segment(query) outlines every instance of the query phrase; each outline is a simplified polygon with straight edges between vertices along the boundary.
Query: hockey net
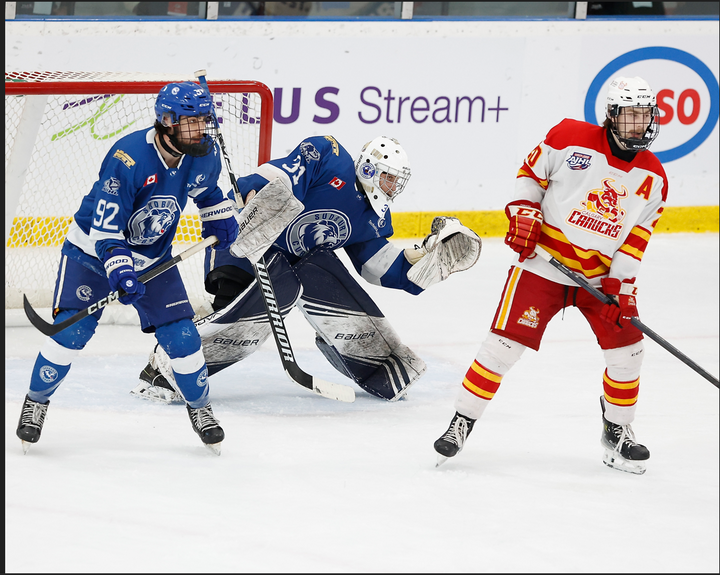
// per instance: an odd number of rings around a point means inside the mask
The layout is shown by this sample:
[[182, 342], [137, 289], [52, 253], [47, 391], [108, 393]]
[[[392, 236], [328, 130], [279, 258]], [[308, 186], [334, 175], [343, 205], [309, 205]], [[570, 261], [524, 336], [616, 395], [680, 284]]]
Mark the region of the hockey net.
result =
[[[50, 308], [60, 259], [60, 249], [74, 214], [96, 180], [105, 155], [116, 140], [132, 131], [151, 127], [155, 120], [154, 103], [160, 88], [169, 82], [196, 81], [193, 77], [162, 77], [158, 75], [68, 72], [5, 73], [5, 120], [6, 234], [5, 287], [6, 322], [9, 310], [21, 308], [24, 293], [34, 308]], [[237, 177], [245, 175], [270, 158], [272, 126], [272, 96], [267, 86], [259, 82], [222, 80], [208, 82], [233, 170]], [[203, 255], [199, 254], [178, 265], [195, 310], [208, 309], [209, 297], [203, 286]], [[173, 242], [174, 255], [201, 240], [201, 227], [194, 202], [189, 199]], [[219, 183], [224, 192], [232, 188], [225, 163]]]

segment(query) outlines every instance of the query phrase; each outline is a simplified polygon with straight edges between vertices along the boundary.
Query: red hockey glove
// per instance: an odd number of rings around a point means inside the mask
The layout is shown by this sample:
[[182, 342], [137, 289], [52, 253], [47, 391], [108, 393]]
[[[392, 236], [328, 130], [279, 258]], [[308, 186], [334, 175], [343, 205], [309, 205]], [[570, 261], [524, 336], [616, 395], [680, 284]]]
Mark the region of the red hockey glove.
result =
[[618, 332], [631, 323], [631, 319], [638, 316], [635, 297], [637, 293], [637, 288], [633, 285], [635, 280], [623, 280], [622, 282], [616, 278], [603, 278], [601, 281], [603, 292], [607, 295], [612, 296], [616, 303], [604, 305], [600, 312], [600, 318], [611, 323], [615, 331]]
[[525, 200], [518, 200], [508, 204], [504, 210], [509, 220], [509, 230], [505, 238], [505, 244], [516, 252], [520, 254], [519, 261], [521, 262], [533, 255], [535, 247], [539, 239], [543, 218], [540, 203]]

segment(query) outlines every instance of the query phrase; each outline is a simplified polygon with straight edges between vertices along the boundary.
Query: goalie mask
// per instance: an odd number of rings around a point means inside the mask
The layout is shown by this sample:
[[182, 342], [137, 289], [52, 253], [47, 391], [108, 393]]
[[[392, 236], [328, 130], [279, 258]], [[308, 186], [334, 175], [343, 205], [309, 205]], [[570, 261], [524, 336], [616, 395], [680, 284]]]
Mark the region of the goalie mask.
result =
[[[213, 112], [213, 104], [212, 97], [200, 86], [192, 82], [169, 83], [161, 89], [155, 103], [156, 122], [155, 127], [157, 131], [168, 136], [170, 141], [180, 154], [168, 147], [161, 136], [160, 141], [166, 151], [176, 157], [183, 154], [195, 157], [206, 156], [214, 147], [218, 132], [218, 124]], [[168, 129], [172, 127], [172, 134]]]
[[405, 188], [410, 177], [411, 173], [407, 154], [397, 140], [382, 135], [365, 144], [355, 163], [356, 174], [372, 207], [379, 217], [383, 218], [390, 205], [394, 200]]
[[606, 99], [607, 108], [605, 113], [610, 121], [610, 129], [620, 144], [630, 151], [640, 151], [647, 150], [659, 134], [659, 113], [656, 103], [656, 96], [646, 81], [638, 77], [630, 78], [618, 77], [611, 82]]

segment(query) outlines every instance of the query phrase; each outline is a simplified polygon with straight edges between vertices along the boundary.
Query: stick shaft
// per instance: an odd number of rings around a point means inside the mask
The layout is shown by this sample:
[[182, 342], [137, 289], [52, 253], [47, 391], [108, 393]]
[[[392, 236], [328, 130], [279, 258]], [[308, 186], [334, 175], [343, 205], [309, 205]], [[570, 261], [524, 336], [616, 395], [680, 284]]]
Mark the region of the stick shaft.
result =
[[[641, 322], [636, 316], [631, 319], [632, 325], [672, 354], [711, 383], [716, 387], [720, 388], [720, 384], [717, 379], [691, 359]], [[554, 267], [571, 279], [602, 302], [608, 304], [614, 304], [614, 299], [605, 294], [593, 286], [582, 276], [573, 271], [553, 257], [546, 251], [540, 247], [536, 247], [535, 252], [538, 256], [547, 261]]]
[[[53, 324], [44, 321], [31, 306], [25, 295], [23, 295], [23, 305], [26, 315], [33, 326], [46, 335], [52, 336], [62, 331], [68, 327], [97, 312], [127, 293], [121, 289], [112, 293], [85, 309], [80, 311], [62, 322]], [[146, 283], [199, 251], [211, 246], [217, 242], [217, 236], [210, 236], [179, 254], [168, 261], [154, 268], [138, 277], [139, 282]]]

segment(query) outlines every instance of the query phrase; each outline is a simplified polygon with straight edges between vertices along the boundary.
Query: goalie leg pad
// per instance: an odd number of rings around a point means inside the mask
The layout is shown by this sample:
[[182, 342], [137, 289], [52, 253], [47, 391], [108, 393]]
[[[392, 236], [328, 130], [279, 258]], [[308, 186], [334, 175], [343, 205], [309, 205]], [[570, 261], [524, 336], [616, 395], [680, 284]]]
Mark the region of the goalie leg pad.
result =
[[[253, 281], [246, 289], [224, 308], [195, 322], [201, 338], [205, 357], [210, 375], [246, 358], [257, 350], [270, 336], [272, 332], [262, 296], [257, 281]], [[302, 291], [300, 281], [285, 257], [277, 251], [268, 259], [267, 268], [274, 287], [278, 306], [283, 317], [287, 315], [296, 303]]]
[[321, 248], [311, 252], [294, 266], [302, 284], [303, 291], [297, 305], [307, 320], [317, 332], [316, 345], [328, 360], [339, 372], [355, 381], [362, 389], [375, 396], [391, 401], [398, 400], [406, 394], [408, 389], [426, 370], [424, 362], [403, 344], [397, 334], [372, 299], [358, 284], [331, 250]]

